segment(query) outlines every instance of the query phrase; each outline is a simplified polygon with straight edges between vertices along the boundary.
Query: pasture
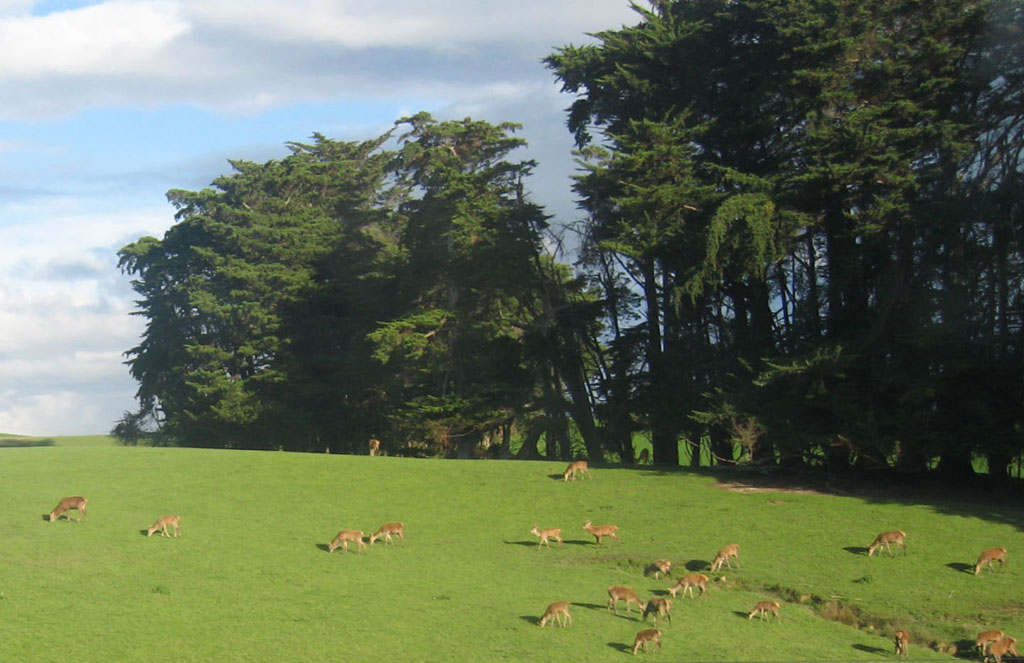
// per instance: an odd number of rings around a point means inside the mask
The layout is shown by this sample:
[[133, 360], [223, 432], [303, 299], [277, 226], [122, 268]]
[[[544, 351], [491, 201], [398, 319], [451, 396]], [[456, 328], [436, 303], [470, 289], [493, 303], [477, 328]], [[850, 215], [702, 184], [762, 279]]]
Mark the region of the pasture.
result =
[[[1019, 509], [951, 502], [907, 502], [786, 492], [736, 492], [722, 489], [710, 475], [627, 468], [594, 468], [590, 479], [562, 482], [563, 464], [543, 462], [455, 461], [217, 450], [60, 445], [0, 449], [0, 530], [5, 564], [0, 589], [0, 651], [7, 660], [56, 661], [414, 660], [419, 661], [626, 661], [636, 632], [650, 627], [620, 605], [618, 617], [606, 609], [608, 585], [628, 585], [643, 599], [667, 595], [674, 578], [656, 580], [643, 572], [653, 560], [666, 557], [678, 565], [672, 575], [706, 568], [722, 545], [739, 542], [741, 568], [713, 574], [706, 598], [675, 599], [671, 623], [660, 620], [663, 647], [656, 661], [894, 661], [891, 633], [901, 627], [911, 632], [910, 659], [953, 659], [925, 645], [956, 644], [963, 651], [979, 631], [995, 627], [1024, 638], [1024, 540]], [[406, 541], [369, 546], [365, 553], [326, 550], [339, 529], [373, 530], [388, 521], [404, 521]], [[45, 522], [45, 515], [68, 494], [88, 497], [88, 520]], [[907, 553], [865, 555], [874, 535], [889, 528], [907, 532]], [[1003, 545], [1010, 550], [1007, 569], [972, 574], [980, 550]], [[181, 515], [181, 538], [145, 537], [145, 531], [160, 515]], [[548, 603], [569, 601], [573, 624], [537, 626]], [[778, 622], [746, 618], [756, 602], [769, 598], [782, 602]], [[585, 520], [619, 526], [619, 538], [598, 544], [582, 527]], [[532, 526], [562, 528], [563, 545], [539, 548]]]

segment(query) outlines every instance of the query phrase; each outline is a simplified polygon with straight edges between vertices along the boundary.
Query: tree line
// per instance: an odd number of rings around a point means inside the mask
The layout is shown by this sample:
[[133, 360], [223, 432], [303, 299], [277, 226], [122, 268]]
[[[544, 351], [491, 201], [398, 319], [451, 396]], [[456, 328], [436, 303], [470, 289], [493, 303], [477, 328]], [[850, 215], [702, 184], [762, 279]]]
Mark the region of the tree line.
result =
[[[146, 435], [186, 445], [352, 451], [376, 434], [390, 451], [467, 456], [489, 446], [506, 452], [514, 430], [522, 457], [535, 457], [541, 440], [549, 457], [633, 460], [635, 433], [649, 433], [656, 464], [699, 463], [699, 446], [716, 461], [823, 466], [834, 472], [887, 467], [964, 476], [983, 458], [992, 476], [1002, 478], [1022, 450], [1024, 296], [1022, 151], [1024, 140], [1024, 8], [1021, 1], [655, 0], [636, 9], [638, 24], [597, 33], [592, 44], [558, 48], [543, 61], [573, 99], [566, 122], [576, 141], [579, 169], [573, 187], [584, 218], [554, 223], [525, 191], [534, 162], [514, 160], [517, 125], [412, 116], [372, 141], [340, 142], [318, 135], [268, 163], [232, 162], [235, 171], [202, 191], [170, 191], [177, 221], [162, 239], [144, 237], [120, 250], [120, 266], [132, 279], [148, 327], [126, 362], [138, 384], [139, 411], [125, 414], [114, 432], [127, 441]], [[573, 264], [566, 264], [549, 249], [562, 227], [577, 234]]]

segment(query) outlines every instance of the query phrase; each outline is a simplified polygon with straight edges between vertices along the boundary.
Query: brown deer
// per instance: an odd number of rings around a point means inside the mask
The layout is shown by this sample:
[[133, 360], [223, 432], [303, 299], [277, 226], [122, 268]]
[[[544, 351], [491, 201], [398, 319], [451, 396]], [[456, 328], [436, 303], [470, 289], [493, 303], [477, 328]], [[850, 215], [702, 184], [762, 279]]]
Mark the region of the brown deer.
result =
[[644, 652], [647, 653], [649, 643], [654, 641], [660, 651], [661, 647], [661, 643], [660, 638], [661, 632], [657, 629], [647, 629], [637, 633], [632, 649], [632, 654], [635, 655], [642, 646]]
[[540, 539], [538, 546], [538, 551], [542, 545], [546, 545], [550, 548], [549, 538], [556, 539], [561, 547], [563, 541], [560, 535], [562, 530], [559, 528], [553, 528], [539, 529], [536, 525], [531, 529], [530, 533], [539, 537]]
[[399, 539], [404, 541], [404, 524], [400, 522], [391, 522], [383, 525], [373, 534], [368, 538], [371, 545], [377, 540], [383, 537], [386, 544], [392, 543], [392, 535], [397, 536]]
[[649, 451], [646, 447], [640, 451], [635, 464], [649, 464]]
[[1005, 567], [1006, 561], [1007, 549], [1003, 547], [996, 547], [982, 552], [979, 557], [976, 564], [974, 574], [979, 575], [983, 567], [987, 566], [990, 570], [993, 564], [998, 560], [1001, 568]]
[[673, 565], [671, 561], [663, 559], [657, 559], [646, 569], [653, 575], [655, 579], [659, 579], [663, 573], [666, 577], [670, 576]]
[[569, 602], [563, 601], [559, 601], [550, 603], [540, 621], [540, 626], [544, 627], [547, 622], [553, 619], [557, 621], [558, 625], [564, 628], [566, 626], [566, 622], [571, 624], [572, 620], [569, 610], [570, 606]]
[[583, 529], [587, 530], [590, 534], [594, 536], [597, 544], [600, 544], [604, 537], [610, 537], [618, 541], [617, 531], [619, 526], [613, 525], [607, 525], [595, 526], [591, 524], [591, 520], [588, 519], [583, 526]]
[[709, 578], [707, 575], [698, 573], [690, 573], [682, 576], [676, 584], [668, 589], [670, 593], [674, 598], [678, 591], [682, 589], [684, 598], [689, 591], [691, 598], [695, 598], [693, 588], [696, 587], [700, 589], [702, 594], [706, 594]]
[[909, 633], [905, 630], [901, 629], [894, 633], [895, 654], [898, 656], [906, 656], [908, 652], [909, 638]]
[[739, 568], [739, 544], [729, 544], [720, 550], [716, 555], [710, 567], [710, 572], [714, 573], [720, 569], [723, 563], [731, 570], [730, 558], [734, 558], [737, 562]]
[[563, 474], [563, 480], [568, 481], [571, 477], [574, 481], [578, 475], [583, 475], [590, 479], [589, 464], [587, 460], [578, 460], [570, 463]]
[[370, 456], [376, 456], [379, 454], [380, 446], [380, 442], [377, 438], [373, 437], [368, 441], [368, 452]]
[[161, 536], [165, 537], [169, 537], [168, 526], [173, 527], [174, 531], [174, 538], [177, 538], [179, 534], [180, 516], [176, 515], [166, 515], [158, 518], [156, 522], [147, 531], [147, 537], [151, 537], [157, 530], [161, 530]]
[[871, 544], [868, 549], [868, 556], [872, 556], [883, 544], [891, 555], [892, 553], [890, 544], [896, 544], [898, 548], [905, 552], [905, 541], [906, 533], [900, 530], [894, 530], [880, 533]]
[[617, 614], [617, 603], [620, 599], [626, 602], [627, 610], [627, 614], [631, 612], [631, 604], [636, 603], [641, 614], [647, 605], [639, 599], [634, 590], [628, 587], [620, 586], [610, 586], [607, 590], [609, 596], [608, 609], [614, 609], [615, 614]]
[[1004, 631], [1000, 629], [994, 629], [979, 633], [974, 644], [976, 648], [982, 656], [983, 659], [987, 658], [987, 653], [988, 645], [1004, 637], [1005, 635]]
[[772, 613], [777, 620], [779, 616], [780, 602], [773, 600], [765, 600], [757, 602], [753, 609], [748, 615], [748, 619], [752, 619], [756, 615], [760, 615], [762, 620], [767, 619], [767, 614]]
[[364, 533], [360, 530], [341, 530], [328, 546], [328, 551], [332, 552], [340, 546], [343, 548], [343, 552], [347, 552], [347, 547], [349, 542], [357, 542], [358, 546], [357, 550], [365, 551], [366, 546], [363, 540]]
[[648, 615], [654, 615], [654, 625], [657, 626], [658, 617], [666, 617], [671, 623], [671, 615], [670, 613], [673, 603], [672, 599], [658, 597], [652, 598], [647, 601], [643, 611], [642, 621], [646, 621]]
[[988, 649], [988, 654], [994, 658], [997, 663], [1001, 663], [1002, 657], [1008, 654], [1012, 654], [1015, 658], [1020, 656], [1015, 646], [1017, 640], [1013, 637], [1004, 637], [991, 643]]
[[49, 522], [53, 522], [58, 519], [61, 515], [65, 515], [66, 519], [70, 521], [70, 516], [67, 512], [72, 509], [78, 510], [79, 516], [76, 521], [87, 518], [86, 510], [88, 499], [80, 496], [74, 496], [61, 499], [57, 506], [51, 511], [48, 517]]

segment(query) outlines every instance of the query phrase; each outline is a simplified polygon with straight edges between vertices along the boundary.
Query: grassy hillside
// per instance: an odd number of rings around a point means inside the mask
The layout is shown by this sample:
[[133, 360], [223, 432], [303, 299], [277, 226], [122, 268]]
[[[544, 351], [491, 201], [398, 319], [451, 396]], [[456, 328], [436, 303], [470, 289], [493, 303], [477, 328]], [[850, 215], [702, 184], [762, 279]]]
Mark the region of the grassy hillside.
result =
[[[950, 660], [921, 643], [972, 639], [979, 629], [999, 627], [1024, 637], [1021, 577], [1014, 555], [1024, 548], [1018, 512], [950, 504], [909, 504], [808, 494], [725, 491], [707, 476], [626, 469], [595, 469], [591, 480], [561, 482], [562, 465], [540, 462], [450, 461], [205, 450], [73, 446], [3, 449], [0, 467], [1, 522], [6, 573], [0, 586], [4, 655], [8, 660], [57, 661], [364, 660], [368, 657], [418, 661], [623, 660], [641, 624], [636, 617], [608, 613], [606, 586], [629, 584], [644, 598], [666, 594], [673, 580], [647, 578], [643, 567], [661, 556], [697, 570], [725, 543], [740, 543], [742, 569], [722, 574], [705, 599], [676, 601], [673, 624], [662, 624], [664, 646], [660, 661], [871, 660], [894, 658], [888, 633], [897, 626], [912, 631], [911, 658]], [[372, 530], [391, 520], [405, 521], [407, 541], [388, 546], [377, 543], [365, 553], [326, 553], [327, 544], [340, 528]], [[863, 551], [878, 531], [897, 528], [908, 532], [908, 554], [867, 558]], [[89, 497], [88, 520], [45, 522], [44, 516], [64, 495]], [[1011, 549], [1007, 570], [973, 576], [978, 551], [998, 544]], [[573, 624], [565, 629], [536, 626], [548, 602], [571, 601]], [[167, 512], [182, 515], [181, 539], [147, 538], [142, 531]], [[779, 623], [745, 619], [754, 602], [768, 597], [784, 600]], [[620, 539], [598, 547], [581, 526], [586, 519], [620, 525]], [[564, 546], [539, 550], [532, 525], [563, 528]], [[822, 612], [864, 625], [859, 629], [821, 618]]]

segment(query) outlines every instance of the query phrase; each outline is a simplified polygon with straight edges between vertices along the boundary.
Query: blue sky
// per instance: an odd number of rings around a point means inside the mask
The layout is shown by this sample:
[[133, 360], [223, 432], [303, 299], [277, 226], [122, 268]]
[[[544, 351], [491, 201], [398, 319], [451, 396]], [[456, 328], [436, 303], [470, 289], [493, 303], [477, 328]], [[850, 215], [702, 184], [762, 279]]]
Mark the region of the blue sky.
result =
[[285, 155], [285, 142], [307, 140], [315, 131], [340, 140], [371, 138], [388, 129], [397, 118], [425, 109], [441, 119], [466, 117], [522, 123], [530, 148], [522, 156], [540, 161], [530, 192], [560, 220], [572, 221], [576, 213], [568, 183], [573, 167], [564, 109], [571, 103], [539, 61], [558, 46], [589, 41], [585, 34], [636, 22], [627, 0], [447, 0], [443, 3], [420, 0], [0, 0], [0, 189], [0, 242], [7, 259], [0, 264], [0, 433], [44, 435], [106, 433], [123, 412], [134, 408], [135, 385], [128, 375], [122, 353], [137, 344], [144, 324], [134, 310], [128, 279], [116, 270], [116, 250], [143, 235], [162, 236], [174, 219], [164, 194], [171, 188], [200, 189], [229, 170], [228, 159], [267, 160]]

